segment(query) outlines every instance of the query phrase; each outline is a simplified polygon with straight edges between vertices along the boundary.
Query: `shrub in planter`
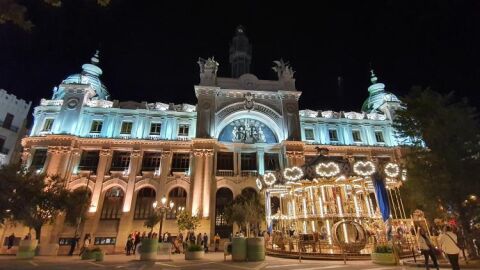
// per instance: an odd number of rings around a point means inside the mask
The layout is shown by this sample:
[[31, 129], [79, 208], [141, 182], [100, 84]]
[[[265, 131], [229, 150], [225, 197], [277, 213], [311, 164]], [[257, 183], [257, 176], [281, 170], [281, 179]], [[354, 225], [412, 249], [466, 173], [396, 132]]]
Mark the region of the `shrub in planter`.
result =
[[157, 256], [158, 243], [158, 239], [156, 238], [148, 238], [142, 240], [141, 245], [139, 249], [140, 255], [140, 260], [156, 260]]
[[203, 258], [204, 252], [203, 247], [199, 245], [193, 244], [188, 246], [186, 251], [185, 254], [185, 259], [188, 260], [198, 260]]
[[103, 261], [104, 259], [104, 251], [101, 249], [97, 247], [90, 250], [90, 251], [92, 254], [92, 258], [96, 260], [94, 261]]
[[30, 259], [34, 257], [35, 255], [36, 249], [38, 244], [38, 240], [21, 240], [18, 249], [17, 254], [17, 258], [24, 259]]
[[377, 264], [388, 265], [393, 265], [397, 264], [397, 260], [395, 254], [394, 254], [392, 246], [388, 245], [377, 245], [375, 248], [374, 252], [371, 254], [372, 262]]
[[83, 260], [87, 260], [94, 259], [94, 254], [91, 250], [87, 248], [88, 249], [85, 249], [81, 255], [81, 259]]

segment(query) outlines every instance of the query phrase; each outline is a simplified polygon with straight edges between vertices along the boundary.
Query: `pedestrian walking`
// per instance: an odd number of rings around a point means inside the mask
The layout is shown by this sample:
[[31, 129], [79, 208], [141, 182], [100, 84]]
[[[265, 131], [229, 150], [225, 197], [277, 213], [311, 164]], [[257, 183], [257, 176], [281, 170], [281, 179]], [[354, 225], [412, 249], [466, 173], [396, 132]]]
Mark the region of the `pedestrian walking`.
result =
[[78, 239], [76, 235], [75, 237], [70, 240], [70, 249], [68, 255], [68, 256], [72, 256], [77, 245]]
[[460, 269], [459, 264], [459, 254], [461, 250], [457, 243], [458, 243], [458, 239], [456, 234], [455, 234], [450, 226], [447, 226], [445, 232], [441, 234], [440, 235], [438, 239], [439, 245], [443, 251], [444, 252], [445, 252], [449, 260], [453, 270], [458, 270]]
[[208, 240], [208, 236], [205, 232], [203, 236], [203, 242], [202, 240], [203, 244], [204, 250], [207, 254], [208, 252], [208, 244], [209, 244]]
[[89, 248], [90, 244], [90, 234], [86, 234], [84, 238], [83, 246], [82, 247], [80, 251], [79, 256], [81, 256], [85, 251], [85, 250]]
[[134, 243], [131, 235], [129, 235], [127, 239], [126, 247], [125, 248], [127, 257], [131, 255], [131, 251], [133, 247]]
[[133, 254], [135, 255], [137, 248], [141, 241], [140, 234], [140, 232], [137, 232], [137, 235], [136, 233], [134, 243], [133, 250]]
[[195, 243], [199, 246], [202, 246], [203, 244], [202, 234], [200, 232], [197, 236], [197, 240], [196, 238], [197, 243]]
[[220, 239], [220, 237], [218, 233], [216, 233], [214, 237], [214, 250], [215, 252], [219, 251]]
[[418, 232], [418, 239], [417, 239], [421, 252], [424, 256], [425, 263], [425, 267], [427, 270], [431, 269], [429, 267], [429, 257], [432, 259], [434, 266], [437, 270], [439, 270], [439, 268], [434, 250], [434, 246], [432, 245], [431, 241], [425, 231], [422, 227], [419, 227]]
[[15, 236], [13, 232], [8, 238], [7, 243], [7, 249], [11, 249], [13, 247], [15, 239]]

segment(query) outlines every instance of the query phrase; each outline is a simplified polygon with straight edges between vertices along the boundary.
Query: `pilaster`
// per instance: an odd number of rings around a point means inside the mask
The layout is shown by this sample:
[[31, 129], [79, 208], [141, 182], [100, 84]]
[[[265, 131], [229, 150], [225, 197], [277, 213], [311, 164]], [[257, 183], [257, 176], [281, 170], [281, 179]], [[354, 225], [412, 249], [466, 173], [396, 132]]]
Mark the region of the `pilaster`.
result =
[[193, 153], [194, 155], [194, 163], [193, 182], [191, 185], [191, 192], [190, 190], [192, 200], [192, 204], [191, 208], [192, 212], [192, 215], [197, 215], [204, 212], [200, 209], [202, 209], [203, 195], [202, 197], [203, 189], [204, 165], [205, 157], [203, 149], [195, 149]]
[[92, 196], [91, 205], [88, 212], [92, 213], [96, 212], [99, 204], [100, 194], [101, 196], [103, 182], [107, 165], [111, 158], [112, 154], [112, 150], [108, 149], [102, 149], [99, 153], [99, 163], [97, 169], [97, 175]]
[[202, 209], [203, 213], [202, 218], [206, 218], [210, 217], [210, 202], [212, 179], [214, 178], [212, 177], [213, 171], [213, 154], [214, 154], [212, 150], [208, 150], [204, 152], [205, 160], [203, 186], [203, 195], [202, 193], [203, 198]]
[[123, 212], [130, 212], [133, 196], [136, 178], [140, 160], [141, 160], [142, 155], [140, 150], [133, 150], [131, 153], [130, 161], [129, 166], [129, 170], [127, 188], [125, 196], [123, 208]]

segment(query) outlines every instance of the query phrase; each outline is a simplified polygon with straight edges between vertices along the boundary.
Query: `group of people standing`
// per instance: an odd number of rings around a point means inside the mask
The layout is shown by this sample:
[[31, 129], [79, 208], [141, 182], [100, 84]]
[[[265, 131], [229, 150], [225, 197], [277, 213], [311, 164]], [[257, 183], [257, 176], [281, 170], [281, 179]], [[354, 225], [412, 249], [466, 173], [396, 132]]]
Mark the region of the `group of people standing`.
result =
[[437, 240], [438, 244], [438, 248], [433, 245], [431, 239], [423, 228], [419, 226], [417, 239], [419, 247], [423, 256], [425, 260], [425, 268], [429, 270], [429, 258], [431, 258], [433, 263], [434, 267], [438, 270], [439, 268], [437, 257], [439, 255], [443, 252], [449, 260], [453, 270], [459, 270], [459, 256], [461, 249], [458, 244], [458, 240], [457, 236], [453, 230], [451, 226], [446, 226], [443, 232], [439, 236]]

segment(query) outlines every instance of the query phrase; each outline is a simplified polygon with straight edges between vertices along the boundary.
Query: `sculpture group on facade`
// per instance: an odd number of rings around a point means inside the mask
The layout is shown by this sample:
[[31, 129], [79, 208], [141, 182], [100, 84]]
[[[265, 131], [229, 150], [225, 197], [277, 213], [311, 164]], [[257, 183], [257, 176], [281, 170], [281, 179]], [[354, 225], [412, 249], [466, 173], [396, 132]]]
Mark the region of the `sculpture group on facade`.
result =
[[242, 119], [232, 123], [234, 126], [232, 132], [232, 142], [245, 143], [250, 143], [248, 144], [257, 143], [265, 143], [266, 141], [264, 133], [262, 129], [262, 124], [257, 121], [249, 119]]

